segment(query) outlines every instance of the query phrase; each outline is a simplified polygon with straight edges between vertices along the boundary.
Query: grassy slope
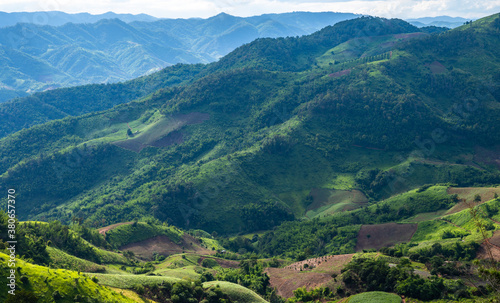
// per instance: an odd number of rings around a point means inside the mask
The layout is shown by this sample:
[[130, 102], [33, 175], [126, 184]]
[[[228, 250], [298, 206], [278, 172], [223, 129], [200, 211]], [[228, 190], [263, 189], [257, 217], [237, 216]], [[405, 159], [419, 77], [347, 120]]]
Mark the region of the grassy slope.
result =
[[[84, 297], [91, 297], [103, 302], [135, 302], [103, 286], [99, 285], [92, 281], [89, 277], [70, 270], [62, 269], [51, 269], [41, 266], [33, 265], [22, 260], [18, 259], [16, 265], [16, 278], [17, 290], [27, 290], [32, 292], [39, 298], [39, 302], [53, 302], [52, 294], [57, 290], [63, 297], [60, 302], [74, 302], [75, 296], [80, 295]], [[0, 252], [2, 276], [7, 277], [10, 269], [7, 265], [8, 256]], [[0, 299], [5, 300], [7, 295], [7, 287], [4, 282], [0, 288]], [[21, 276], [25, 276], [29, 279], [27, 283], [23, 283], [19, 280]]]
[[346, 303], [398, 303], [402, 302], [402, 301], [401, 297], [395, 294], [393, 294], [382, 292], [374, 291], [376, 292], [368, 292], [359, 294], [352, 296], [347, 299]]

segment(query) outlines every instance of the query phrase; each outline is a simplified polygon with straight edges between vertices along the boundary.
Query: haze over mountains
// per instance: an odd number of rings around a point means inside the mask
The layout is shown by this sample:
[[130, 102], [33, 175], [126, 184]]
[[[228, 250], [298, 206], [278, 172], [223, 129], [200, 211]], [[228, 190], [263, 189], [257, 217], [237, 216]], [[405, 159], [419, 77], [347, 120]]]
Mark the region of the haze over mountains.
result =
[[[222, 13], [207, 19], [196, 18], [186, 19], [158, 19], [153, 16], [109, 13], [98, 15], [82, 14], [68, 14], [61, 12], [15, 13], [0, 13], [0, 60], [0, 102], [31, 93], [55, 88], [95, 83], [110, 83], [132, 79], [177, 63], [204, 63], [213, 62], [239, 46], [259, 38], [272, 37], [303, 36], [340, 21], [360, 17], [356, 14], [327, 12], [319, 13], [300, 12], [277, 14], [268, 14], [250, 17], [237, 17]], [[433, 25], [453, 27], [460, 22], [459, 18], [438, 17], [416, 19], [412, 21], [418, 27]]]
[[[296, 12], [298, 13], [270, 14], [245, 18], [231, 16], [223, 13], [208, 19], [163, 19], [152, 22], [135, 21], [144, 16], [116, 15], [119, 19], [102, 19], [94, 23], [78, 23], [93, 20], [86, 14], [74, 16], [76, 23], [67, 23], [61, 26], [41, 25], [26, 23], [0, 28], [0, 101], [34, 92], [65, 86], [71, 86], [92, 83], [107, 83], [131, 79], [177, 63], [211, 63], [241, 45], [263, 37], [275, 37], [298, 36], [310, 33], [343, 20], [355, 18], [359, 15], [344, 13], [318, 13]], [[71, 18], [59, 12], [51, 23], [60, 24]], [[104, 18], [115, 15], [106, 14], [94, 17]]]

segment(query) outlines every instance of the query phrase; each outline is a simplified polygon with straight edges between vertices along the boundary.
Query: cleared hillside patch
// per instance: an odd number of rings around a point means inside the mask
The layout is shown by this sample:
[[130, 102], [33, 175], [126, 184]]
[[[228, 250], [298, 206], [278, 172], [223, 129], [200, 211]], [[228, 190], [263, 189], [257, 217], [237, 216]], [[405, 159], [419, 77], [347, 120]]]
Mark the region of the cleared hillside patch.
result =
[[350, 262], [354, 254], [347, 254], [345, 255], [331, 255], [302, 261], [290, 264], [284, 268], [268, 268], [264, 271], [269, 275], [271, 286], [276, 288], [279, 295], [285, 298], [293, 297], [293, 291], [300, 287], [304, 287], [309, 290], [318, 287], [323, 287], [335, 283], [332, 275], [338, 275], [343, 267]]
[[213, 254], [213, 251], [201, 246], [201, 244], [199, 240], [185, 233], [178, 242], [173, 241], [170, 237], [164, 235], [160, 235], [144, 240], [128, 244], [120, 247], [120, 250], [125, 251], [131, 251], [139, 258], [146, 260], [153, 260], [154, 256], [154, 253], [165, 256], [169, 256], [175, 254], [184, 253]]
[[458, 203], [447, 212], [447, 214], [451, 214], [456, 213], [468, 208], [472, 204], [476, 204], [474, 200], [477, 194], [481, 197], [481, 201], [478, 204], [494, 199], [496, 193], [500, 197], [500, 187], [465, 187], [459, 188], [455, 187], [451, 187], [447, 189], [447, 194], [452, 195], [456, 194], [457, 198], [462, 201]]
[[319, 188], [313, 188], [310, 193], [313, 202], [307, 209], [306, 216], [310, 218], [333, 214], [337, 212], [357, 209], [367, 205], [368, 201], [367, 197], [359, 190], [339, 190]]
[[[17, 258], [16, 267], [16, 292], [23, 290], [31, 292], [39, 298], [39, 302], [53, 302], [53, 296], [56, 290], [61, 298], [59, 302], [75, 302], [74, 297], [91, 297], [100, 302], [117, 302], [135, 302], [93, 281], [90, 277], [99, 274], [91, 274], [85, 275], [71, 270], [61, 269], [53, 269], [46, 267], [32, 264]], [[7, 265], [8, 256], [0, 252], [0, 274], [7, 278], [9, 269]], [[0, 284], [0, 301], [4, 303], [7, 298], [7, 283]], [[21, 282], [21, 275], [25, 278]]]
[[[159, 147], [166, 147], [176, 143], [180, 143], [183, 142], [183, 137], [182, 133], [178, 131], [181, 128], [186, 125], [199, 124], [209, 119], [210, 115], [206, 113], [193, 112], [186, 114], [180, 114], [167, 118], [163, 118], [152, 124], [147, 126], [139, 131], [133, 132], [133, 137], [127, 139], [122, 141], [113, 142], [116, 146], [136, 152], [140, 152], [144, 148], [148, 146]], [[126, 135], [126, 130], [124, 130], [122, 134]]]
[[383, 247], [393, 246], [398, 243], [409, 242], [414, 234], [417, 230], [418, 224], [412, 224], [384, 223], [386, 224], [368, 225], [363, 225], [358, 233], [356, 251], [360, 251], [364, 249], [373, 249], [371, 248], [379, 249]]

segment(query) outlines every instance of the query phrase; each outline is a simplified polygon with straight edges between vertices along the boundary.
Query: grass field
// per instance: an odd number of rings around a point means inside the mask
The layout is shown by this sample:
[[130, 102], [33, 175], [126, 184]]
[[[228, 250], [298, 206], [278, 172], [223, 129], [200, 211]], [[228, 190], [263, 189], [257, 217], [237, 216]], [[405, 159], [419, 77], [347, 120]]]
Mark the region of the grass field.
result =
[[222, 291], [228, 295], [232, 301], [242, 303], [266, 303], [266, 301], [254, 292], [240, 285], [228, 282], [220, 281], [213, 281], [211, 282], [207, 282], [203, 283], [204, 288], [209, 288], [214, 286], [219, 285]]
[[138, 284], [145, 285], [152, 285], [160, 283], [163, 281], [167, 281], [173, 283], [183, 280], [180, 278], [161, 276], [157, 276], [135, 275], [131, 274], [127, 275], [105, 274], [93, 273], [88, 273], [84, 275], [86, 275], [89, 277], [94, 277], [94, 276], [98, 279], [98, 283], [103, 285], [110, 286], [123, 289], [129, 289]]
[[[75, 299], [78, 295], [84, 297], [91, 297], [101, 302], [135, 302], [126, 297], [92, 281], [90, 277], [95, 274], [84, 275], [74, 271], [63, 269], [52, 269], [42, 266], [34, 265], [17, 258], [16, 267], [16, 293], [23, 289], [31, 291], [39, 298], [39, 302], [54, 302], [53, 296], [56, 289], [61, 297], [57, 302], [75, 302]], [[0, 274], [5, 277], [9, 277], [7, 263], [8, 256], [0, 252]], [[0, 301], [5, 302], [7, 294], [7, 283], [0, 284]], [[25, 277], [26, 281], [21, 281], [21, 277]]]
[[390, 293], [376, 291], [374, 292], [368, 292], [359, 294], [352, 296], [346, 301], [344, 302], [349, 303], [398, 303], [402, 302], [402, 299], [398, 295]]

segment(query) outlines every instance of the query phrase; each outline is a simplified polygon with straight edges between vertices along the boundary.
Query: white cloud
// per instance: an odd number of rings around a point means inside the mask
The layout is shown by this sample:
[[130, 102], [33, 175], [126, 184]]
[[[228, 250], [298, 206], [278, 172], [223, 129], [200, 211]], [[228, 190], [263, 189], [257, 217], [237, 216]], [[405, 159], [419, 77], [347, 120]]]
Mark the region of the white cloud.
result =
[[327, 11], [350, 12], [388, 17], [408, 18], [445, 15], [473, 18], [489, 15], [500, 11], [500, 0], [475, 1], [471, 0], [37, 0], [1, 0], [0, 11], [40, 11], [57, 10], [74, 13], [79, 12], [102, 13], [110, 11], [118, 13], [144, 13], [159, 17], [175, 18], [198, 17], [208, 17], [223, 12], [240, 16], [248, 16], [274, 12], [305, 11]]

